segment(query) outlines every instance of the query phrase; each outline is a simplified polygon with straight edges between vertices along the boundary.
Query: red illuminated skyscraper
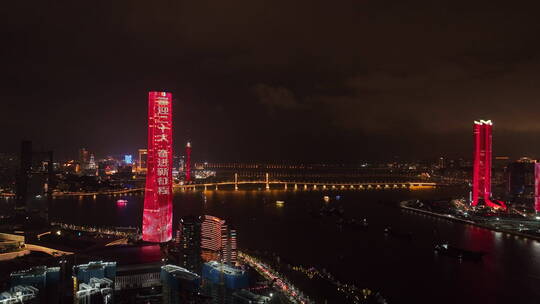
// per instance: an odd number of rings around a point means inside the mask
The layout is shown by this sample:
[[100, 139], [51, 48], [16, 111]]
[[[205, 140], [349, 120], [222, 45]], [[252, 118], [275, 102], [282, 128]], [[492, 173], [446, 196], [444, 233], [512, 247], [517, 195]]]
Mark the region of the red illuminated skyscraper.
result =
[[149, 92], [149, 107], [148, 111], [149, 117], [148, 137], [147, 170], [144, 205], [143, 220], [143, 240], [151, 242], [166, 242], [172, 239], [172, 94], [165, 92]]
[[186, 182], [190, 182], [191, 180], [191, 145], [189, 141], [186, 146], [186, 161], [185, 166], [186, 170], [185, 175]]
[[480, 201], [483, 201], [486, 206], [490, 207], [507, 209], [504, 203], [500, 201], [493, 202], [491, 198], [491, 176], [492, 154], [492, 129], [493, 123], [489, 120], [488, 121], [481, 120], [479, 121], [475, 121], [473, 129], [474, 133], [474, 146], [473, 169], [473, 178], [472, 197], [471, 206], [477, 206]]
[[540, 163], [535, 163], [535, 168], [534, 172], [535, 180], [535, 186], [534, 199], [535, 197], [534, 204], [535, 212], [538, 213], [540, 212]]

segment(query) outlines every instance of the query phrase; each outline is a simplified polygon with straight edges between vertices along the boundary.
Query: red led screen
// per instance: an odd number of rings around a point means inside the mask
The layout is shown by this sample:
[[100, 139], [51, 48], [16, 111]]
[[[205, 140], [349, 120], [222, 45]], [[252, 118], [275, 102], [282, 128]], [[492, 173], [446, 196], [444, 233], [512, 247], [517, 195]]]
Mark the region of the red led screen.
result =
[[143, 240], [150, 242], [166, 242], [172, 239], [172, 94], [164, 92], [149, 92], [149, 105], [148, 112], [149, 116], [148, 137], [147, 171], [145, 193], [143, 217]]

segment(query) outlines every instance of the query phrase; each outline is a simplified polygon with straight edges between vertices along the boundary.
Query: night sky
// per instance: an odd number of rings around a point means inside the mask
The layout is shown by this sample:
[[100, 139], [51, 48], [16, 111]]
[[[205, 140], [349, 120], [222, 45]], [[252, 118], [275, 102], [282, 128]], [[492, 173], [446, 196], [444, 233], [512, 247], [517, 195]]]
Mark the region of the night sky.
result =
[[147, 91], [165, 90], [174, 93], [175, 142], [178, 149], [190, 138], [196, 160], [223, 161], [273, 160], [330, 161], [354, 161], [391, 158], [416, 159], [444, 156], [472, 157], [472, 120], [482, 118], [494, 120], [494, 155], [540, 156], [540, 84], [540, 23], [534, 2], [472, 1], [272, 0], [165, 0], [47, 1], [3, 1], [0, 13], [2, 45], [0, 52], [1, 75], [0, 152], [16, 152], [22, 139], [32, 139], [36, 146], [55, 150], [62, 157], [76, 157], [78, 147], [85, 147], [102, 157], [108, 154], [132, 153], [146, 145]]

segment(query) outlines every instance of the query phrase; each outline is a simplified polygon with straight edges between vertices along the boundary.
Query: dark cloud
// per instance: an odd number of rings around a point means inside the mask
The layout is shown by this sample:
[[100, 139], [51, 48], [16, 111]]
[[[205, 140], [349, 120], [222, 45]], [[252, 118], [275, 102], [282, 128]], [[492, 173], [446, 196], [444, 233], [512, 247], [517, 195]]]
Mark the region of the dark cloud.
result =
[[291, 109], [298, 108], [300, 105], [291, 91], [283, 87], [275, 87], [264, 84], [258, 84], [253, 87], [253, 91], [257, 97], [259, 102], [263, 105], [267, 107], [272, 111], [276, 109]]
[[[175, 131], [178, 149], [190, 138], [200, 158], [231, 160], [252, 159], [316, 159], [335, 160], [402, 155], [428, 157], [432, 154], [469, 155], [471, 120], [490, 117], [496, 123], [496, 150], [516, 154], [540, 154], [540, 145], [535, 139], [540, 127], [535, 109], [540, 92], [536, 85], [540, 63], [540, 43], [536, 37], [540, 28], [534, 2], [524, 1], [517, 4], [499, 1], [336, 1], [287, 1], [209, 0], [99, 1], [13, 1], [5, 3], [0, 16], [4, 45], [0, 50], [1, 76], [1, 128], [7, 131], [0, 150], [17, 150], [19, 139], [28, 138], [70, 155], [81, 145], [102, 153], [126, 153], [145, 145], [146, 92], [150, 90], [171, 90], [175, 95]], [[528, 145], [515, 144], [518, 138]]]

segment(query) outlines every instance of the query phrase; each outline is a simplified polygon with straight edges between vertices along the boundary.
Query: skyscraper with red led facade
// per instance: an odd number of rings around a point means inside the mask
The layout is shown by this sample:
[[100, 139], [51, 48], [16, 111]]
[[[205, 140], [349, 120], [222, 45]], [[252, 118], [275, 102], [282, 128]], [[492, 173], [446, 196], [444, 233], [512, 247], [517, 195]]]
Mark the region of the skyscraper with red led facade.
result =
[[148, 133], [147, 170], [143, 217], [143, 240], [150, 242], [166, 242], [172, 239], [172, 94], [165, 92], [149, 92], [149, 106], [148, 110], [149, 118]]
[[473, 131], [474, 135], [473, 175], [472, 196], [471, 206], [477, 206], [479, 202], [483, 201], [485, 205], [489, 207], [507, 209], [504, 203], [500, 201], [493, 202], [492, 198], [491, 185], [492, 153], [492, 133], [493, 123], [489, 120], [474, 121]]
[[534, 170], [535, 183], [534, 186], [534, 205], [535, 211], [536, 213], [540, 213], [540, 163], [535, 163]]
[[191, 180], [191, 145], [189, 141], [186, 146], [186, 158], [185, 169], [186, 167], [185, 178], [186, 182], [190, 182]]

